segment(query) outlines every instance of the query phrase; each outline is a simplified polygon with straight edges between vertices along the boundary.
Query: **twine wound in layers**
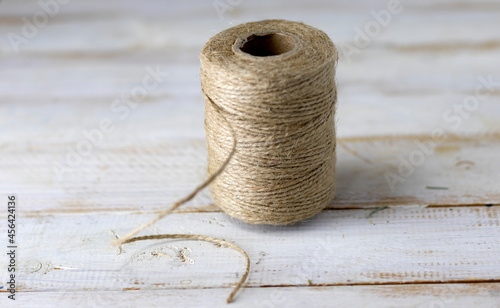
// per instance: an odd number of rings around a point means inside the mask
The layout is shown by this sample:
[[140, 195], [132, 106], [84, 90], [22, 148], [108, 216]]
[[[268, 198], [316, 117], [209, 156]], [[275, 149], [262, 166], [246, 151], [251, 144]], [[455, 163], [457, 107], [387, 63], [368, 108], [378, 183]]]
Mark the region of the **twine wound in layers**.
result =
[[335, 187], [335, 121], [334, 117], [336, 100], [335, 68], [337, 61], [337, 52], [334, 45], [324, 32], [301, 23], [282, 20], [267, 20], [243, 24], [221, 32], [208, 41], [201, 53], [201, 73], [202, 89], [205, 95], [205, 125], [208, 147], [208, 174], [215, 172], [231, 152], [232, 129], [238, 142], [233, 157], [225, 169], [210, 185], [211, 193], [216, 204], [228, 214], [249, 223], [280, 225], [293, 223], [313, 216], [326, 207], [333, 198]]
[[208, 184], [216, 204], [228, 214], [249, 223], [281, 225], [297, 222], [313, 216], [326, 207], [333, 197], [335, 189], [335, 124], [334, 119], [337, 93], [335, 81], [335, 71], [338, 55], [334, 45], [324, 32], [301, 23], [282, 20], [264, 20], [240, 25], [221, 32], [208, 41], [201, 53], [201, 80], [205, 101], [205, 128], [208, 146], [208, 171], [210, 177], [189, 194], [152, 219], [111, 244], [118, 245], [142, 240], [172, 238], [181, 238], [207, 241], [226, 245], [244, 254], [247, 264], [246, 271], [228, 298], [229, 303], [244, 282], [249, 272], [249, 260], [245, 251], [230, 242], [202, 235], [182, 234], [172, 234], [132, 237], [160, 220], [191, 199]]

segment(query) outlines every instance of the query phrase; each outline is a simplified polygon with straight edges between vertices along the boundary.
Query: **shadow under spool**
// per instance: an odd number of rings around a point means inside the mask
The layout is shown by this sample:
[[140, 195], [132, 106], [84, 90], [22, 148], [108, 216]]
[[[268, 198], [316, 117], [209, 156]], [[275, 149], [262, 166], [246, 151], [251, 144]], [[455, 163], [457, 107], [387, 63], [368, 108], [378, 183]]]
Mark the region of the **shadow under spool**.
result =
[[201, 53], [201, 80], [205, 101], [205, 126], [208, 148], [208, 171], [210, 175], [222, 165], [232, 150], [232, 139], [236, 138], [237, 143], [234, 155], [225, 169], [210, 185], [212, 196], [216, 204], [229, 215], [249, 223], [279, 225], [292, 223], [312, 217], [328, 205], [334, 196], [335, 186], [335, 110], [337, 93], [335, 81], [335, 68], [338, 56], [335, 46], [324, 32], [301, 23], [282, 20], [265, 20], [240, 25], [221, 32], [208, 41]]

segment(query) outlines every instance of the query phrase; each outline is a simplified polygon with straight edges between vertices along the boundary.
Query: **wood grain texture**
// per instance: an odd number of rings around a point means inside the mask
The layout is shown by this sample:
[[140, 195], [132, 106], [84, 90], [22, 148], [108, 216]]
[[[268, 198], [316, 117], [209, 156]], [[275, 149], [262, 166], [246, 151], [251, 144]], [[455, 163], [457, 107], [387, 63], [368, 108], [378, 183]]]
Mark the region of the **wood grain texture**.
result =
[[[120, 256], [109, 244], [115, 233], [122, 235], [189, 191], [206, 177], [206, 152], [203, 127], [203, 102], [199, 84], [199, 51], [210, 36], [234, 24], [267, 18], [299, 20], [324, 30], [343, 51], [338, 68], [338, 156], [336, 197], [327, 210], [307, 222], [285, 227], [248, 226], [218, 211], [207, 191], [147, 232], [200, 233], [233, 241], [248, 251], [253, 264], [247, 285], [232, 305], [246, 307], [346, 307], [498, 307], [500, 292], [499, 208], [500, 200], [500, 94], [500, 32], [499, 1], [401, 1], [402, 13], [391, 15], [391, 21], [357, 53], [349, 54], [344, 47], [355, 44], [357, 31], [376, 19], [371, 13], [386, 9], [389, 1], [263, 1], [194, 1], [70, 1], [16, 53], [8, 39], [9, 33], [22, 34], [24, 16], [29, 19], [41, 9], [37, 1], [0, 1], [0, 197], [15, 192], [20, 199], [19, 307], [79, 306], [84, 307], [135, 307], [141, 304], [157, 305], [220, 307], [245, 265], [238, 253], [208, 243], [185, 241], [160, 241], [127, 245]], [[84, 132], [95, 132], [103, 119], [110, 119], [113, 127], [82, 159], [61, 175], [60, 166], [68, 163], [67, 156], [89, 139]], [[163, 79], [139, 101], [123, 102], [148, 74], [148, 70], [159, 70]], [[483, 96], [475, 108], [463, 109], [479, 87]], [[391, 188], [385, 176], [390, 173], [403, 177]], [[408, 172], [406, 160], [417, 159], [422, 151], [423, 159]], [[217, 14], [216, 3], [231, 5], [223, 15]], [[8, 305], [4, 289], [0, 289], [1, 307]], [[372, 208], [390, 206], [368, 217]], [[433, 138], [435, 131], [445, 132], [446, 138]], [[1, 270], [0, 279], [4, 284], [7, 271]], [[1, 258], [0, 269], [4, 269], [6, 260]], [[1, 223], [0, 234], [5, 234], [5, 225]], [[486, 89], [483, 80], [492, 79]]]
[[[369, 217], [371, 210], [345, 210], [325, 211], [309, 221], [289, 226], [256, 226], [245, 224], [222, 213], [185, 213], [173, 214], [147, 231], [151, 234], [178, 233], [201, 234], [234, 242], [247, 251], [252, 263], [246, 286], [307, 286], [311, 284], [319, 286], [351, 284], [385, 284], [460, 281], [496, 281], [500, 275], [500, 245], [499, 206], [487, 207], [456, 208], [391, 208], [376, 213]], [[20, 259], [20, 291], [63, 290], [70, 291], [97, 290], [196, 288], [228, 288], [235, 284], [244, 267], [244, 259], [236, 252], [210, 243], [176, 240], [147, 241], [125, 245], [121, 254], [109, 243], [118, 235], [123, 235], [132, 227], [152, 218], [151, 214], [90, 213], [80, 214], [35, 215], [19, 219], [21, 254], [29, 257]], [[3, 226], [1, 232], [6, 233]]]

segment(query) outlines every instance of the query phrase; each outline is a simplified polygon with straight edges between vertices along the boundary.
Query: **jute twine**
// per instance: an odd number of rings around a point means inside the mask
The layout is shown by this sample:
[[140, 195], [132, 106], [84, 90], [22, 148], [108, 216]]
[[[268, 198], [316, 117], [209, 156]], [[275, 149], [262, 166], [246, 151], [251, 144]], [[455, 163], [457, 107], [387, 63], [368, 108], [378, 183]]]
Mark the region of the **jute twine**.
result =
[[[232, 135], [227, 122], [236, 134], [237, 145], [235, 154], [223, 172], [210, 185], [211, 193], [216, 204], [228, 214], [249, 223], [280, 225], [292, 223], [311, 217], [326, 207], [333, 197], [335, 185], [335, 124], [334, 116], [336, 99], [335, 66], [337, 62], [337, 52], [332, 42], [324, 32], [301, 23], [282, 20], [264, 20], [240, 25], [222, 32], [210, 39], [203, 49], [201, 56], [201, 80], [206, 102], [205, 113], [205, 127], [208, 145], [208, 174], [215, 172], [228, 156], [231, 150]], [[221, 114], [225, 116], [226, 121], [221, 119]]]
[[335, 80], [335, 68], [338, 58], [336, 47], [324, 32], [301, 23], [282, 20], [266, 20], [239, 25], [222, 32], [209, 39], [201, 53], [201, 80], [205, 103], [205, 125], [208, 147], [208, 168], [209, 178], [188, 195], [160, 213], [157, 217], [135, 229], [111, 244], [120, 245], [141, 240], [179, 238], [208, 241], [228, 246], [243, 254], [247, 263], [244, 273], [226, 301], [230, 302], [249, 274], [250, 262], [247, 254], [243, 249], [227, 241], [202, 235], [188, 234], [169, 234], [133, 237], [193, 198], [200, 191], [209, 185], [214, 201], [227, 214], [249, 223], [280, 225], [297, 222], [313, 216], [326, 207], [333, 197], [335, 188], [335, 122], [334, 118], [337, 94]]

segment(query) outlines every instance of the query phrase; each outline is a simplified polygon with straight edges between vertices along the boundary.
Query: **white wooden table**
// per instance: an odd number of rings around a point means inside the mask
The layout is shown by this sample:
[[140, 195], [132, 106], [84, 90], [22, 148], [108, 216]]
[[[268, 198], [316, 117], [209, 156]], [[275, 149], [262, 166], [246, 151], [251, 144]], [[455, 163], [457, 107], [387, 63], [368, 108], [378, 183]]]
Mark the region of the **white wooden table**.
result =
[[[210, 36], [237, 23], [268, 18], [299, 20], [324, 30], [344, 52], [337, 71], [339, 89], [337, 194], [330, 206], [315, 218], [290, 226], [279, 227], [247, 225], [224, 214], [214, 205], [207, 190], [143, 234], [192, 233], [222, 238], [235, 243], [247, 251], [252, 261], [249, 279], [231, 307], [500, 307], [500, 18], [499, 1], [401, 1], [398, 11], [380, 22], [370, 11], [388, 10], [389, 1], [306, 1], [129, 1], [69, 0], [51, 3], [46, 21], [38, 1], [3, 0], [0, 4], [0, 238], [1, 247], [0, 307], [150, 307], [225, 306], [225, 299], [244, 269], [244, 259], [235, 251], [204, 242], [168, 240], [127, 244], [121, 254], [109, 243], [186, 194], [206, 177], [206, 151], [203, 126], [204, 107], [199, 84], [199, 51]], [[7, 298], [7, 197], [17, 193], [17, 290], [15, 302]], [[145, 91], [143, 78], [157, 72]]]

